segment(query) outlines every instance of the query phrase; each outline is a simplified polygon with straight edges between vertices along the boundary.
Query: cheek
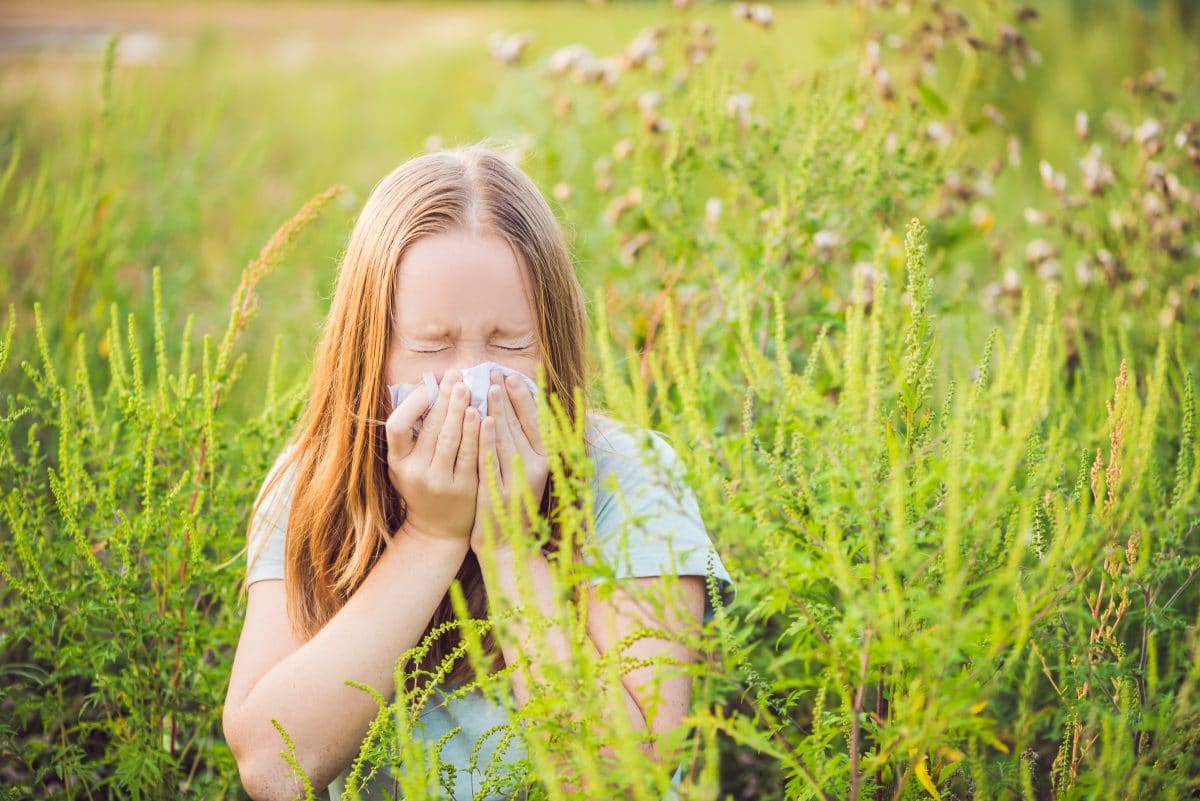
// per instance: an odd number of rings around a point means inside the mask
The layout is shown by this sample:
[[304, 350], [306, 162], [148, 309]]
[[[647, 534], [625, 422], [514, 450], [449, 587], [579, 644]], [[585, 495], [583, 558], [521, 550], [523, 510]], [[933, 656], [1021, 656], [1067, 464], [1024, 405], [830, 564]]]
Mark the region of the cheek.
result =
[[536, 381], [537, 379], [538, 366], [543, 363], [539, 355], [536, 354], [532, 355], [521, 355], [514, 359], [509, 360], [511, 363], [505, 365], [520, 371]]
[[385, 381], [389, 385], [422, 383], [425, 372], [432, 372], [438, 380], [450, 366], [449, 361], [441, 354], [434, 354], [422, 356], [416, 356], [399, 351], [390, 356], [385, 372]]
[[541, 361], [537, 355], [521, 354], [496, 350], [488, 354], [488, 359], [506, 367], [520, 372], [536, 380], [537, 370], [538, 365]]

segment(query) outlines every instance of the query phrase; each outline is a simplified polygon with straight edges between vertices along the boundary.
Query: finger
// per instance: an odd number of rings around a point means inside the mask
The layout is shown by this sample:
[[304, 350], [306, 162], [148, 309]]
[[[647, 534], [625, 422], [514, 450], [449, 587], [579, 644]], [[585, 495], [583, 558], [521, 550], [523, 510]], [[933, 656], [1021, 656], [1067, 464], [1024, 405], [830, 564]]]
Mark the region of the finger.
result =
[[451, 398], [441, 429], [436, 438], [435, 452], [431, 461], [431, 468], [436, 472], [449, 474], [453, 472], [463, 432], [464, 413], [469, 402], [470, 392], [464, 384], [456, 384], [451, 392]]
[[502, 391], [503, 419], [512, 441], [514, 453], [520, 453], [528, 457], [531, 453], [527, 438], [524, 434], [512, 403], [506, 378], [500, 375], [496, 380]]
[[478, 411], [472, 406], [467, 406], [464, 415], [462, 436], [454, 468], [455, 476], [462, 477], [468, 474], [477, 475], [478, 454], [480, 449], [480, 425], [481, 421]]
[[498, 487], [503, 488], [503, 475], [500, 465], [497, 444], [497, 431], [496, 420], [490, 416], [482, 419], [480, 427], [479, 462], [478, 468], [481, 492], [488, 493], [488, 476], [490, 472], [495, 471]]
[[396, 406], [388, 416], [385, 425], [389, 454], [393, 454], [398, 459], [402, 459], [412, 452], [414, 443], [413, 427], [429, 407], [423, 387], [418, 386]]
[[538, 423], [536, 401], [530, 389], [520, 377], [510, 375], [506, 380], [511, 407], [518, 422], [533, 452], [539, 455], [545, 455]]
[[421, 434], [418, 438], [414, 450], [426, 463], [431, 463], [436, 447], [436, 440], [445, 419], [449, 404], [451, 391], [461, 377], [461, 373], [455, 369], [447, 372], [443, 377], [439, 390], [438, 395], [423, 424]]
[[507, 412], [505, 392], [502, 386], [494, 383], [489, 389], [488, 413], [495, 419], [496, 429], [497, 448], [500, 459], [501, 468], [505, 476], [509, 475], [512, 457], [517, 452], [516, 445], [509, 422], [509, 416]]

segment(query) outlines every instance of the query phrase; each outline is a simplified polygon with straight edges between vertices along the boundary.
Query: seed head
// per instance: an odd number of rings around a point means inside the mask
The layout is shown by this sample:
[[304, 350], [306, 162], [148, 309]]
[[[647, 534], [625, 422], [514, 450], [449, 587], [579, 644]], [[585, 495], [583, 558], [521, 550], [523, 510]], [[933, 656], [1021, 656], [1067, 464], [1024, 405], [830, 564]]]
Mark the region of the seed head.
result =
[[489, 50], [494, 60], [503, 65], [510, 66], [517, 64], [527, 47], [534, 37], [531, 32], [523, 32], [512, 34], [506, 34], [496, 30], [490, 34], [487, 41]]

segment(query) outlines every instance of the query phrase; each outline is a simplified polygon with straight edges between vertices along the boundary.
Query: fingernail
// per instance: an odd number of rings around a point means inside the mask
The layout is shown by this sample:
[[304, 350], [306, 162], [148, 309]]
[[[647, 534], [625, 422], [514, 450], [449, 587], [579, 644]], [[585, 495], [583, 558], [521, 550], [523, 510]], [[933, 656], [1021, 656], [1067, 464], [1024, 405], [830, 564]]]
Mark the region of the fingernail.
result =
[[516, 388], [520, 387], [521, 382], [518, 376], [514, 374], [508, 375], [506, 380], [509, 386]]

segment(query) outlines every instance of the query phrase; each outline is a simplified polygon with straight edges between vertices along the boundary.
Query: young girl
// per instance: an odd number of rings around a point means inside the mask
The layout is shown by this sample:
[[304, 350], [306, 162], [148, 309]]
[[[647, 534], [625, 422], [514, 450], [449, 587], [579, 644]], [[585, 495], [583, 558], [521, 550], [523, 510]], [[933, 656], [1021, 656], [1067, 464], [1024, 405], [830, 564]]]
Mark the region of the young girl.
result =
[[[414, 157], [382, 179], [369, 197], [348, 242], [315, 366], [309, 400], [292, 442], [278, 457], [256, 501], [249, 530], [248, 604], [224, 709], [224, 730], [246, 789], [254, 799], [292, 798], [300, 789], [272, 717], [289, 733], [297, 760], [314, 785], [336, 801], [378, 706], [370, 695], [345, 683], [350, 678], [393, 698], [396, 659], [438, 624], [455, 619], [447, 590], [458, 579], [473, 617], [487, 618], [490, 600], [516, 597], [516, 573], [528, 572], [539, 611], [562, 620], [547, 552], [518, 548], [498, 534], [487, 478], [492, 469], [503, 500], [519, 485], [518, 464], [547, 521], [556, 501], [529, 380], [539, 374], [571, 418], [586, 411], [588, 456], [593, 462], [596, 551], [618, 581], [612, 593], [600, 593], [595, 581], [581, 593], [593, 654], [603, 654], [642, 627], [686, 633], [706, 615], [706, 573], [729, 587], [729, 577], [704, 530], [693, 494], [678, 484], [679, 469], [673, 448], [655, 433], [630, 429], [575, 404], [586, 397], [586, 317], [582, 293], [554, 214], [527, 175], [489, 148], [477, 145]], [[623, 652], [647, 663], [620, 676], [624, 705], [632, 727], [658, 736], [678, 726], [689, 708], [690, 676], [660, 668], [662, 655], [686, 662], [696, 658], [678, 639], [639, 638]], [[487, 765], [487, 735], [508, 713], [482, 693], [473, 692], [425, 710], [419, 735], [435, 743], [455, 727], [462, 729], [444, 742], [440, 759], [454, 764], [453, 796], [470, 799], [481, 778], [468, 764], [478, 741], [477, 765]], [[530, 633], [518, 624], [485, 639], [498, 665], [516, 664]], [[549, 629], [541, 659], [572, 660], [573, 648], [564, 631]], [[439, 638], [421, 666], [431, 671], [458, 641], [453, 631]], [[670, 602], [654, 614], [633, 599], [643, 589], [660, 589]], [[511, 693], [520, 707], [531, 697], [522, 671], [511, 672]], [[381, 772], [363, 798], [393, 792], [392, 779]], [[463, 659], [445, 683], [468, 681], [471, 666]], [[480, 570], [484, 554], [494, 569]]]

